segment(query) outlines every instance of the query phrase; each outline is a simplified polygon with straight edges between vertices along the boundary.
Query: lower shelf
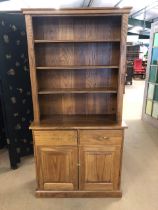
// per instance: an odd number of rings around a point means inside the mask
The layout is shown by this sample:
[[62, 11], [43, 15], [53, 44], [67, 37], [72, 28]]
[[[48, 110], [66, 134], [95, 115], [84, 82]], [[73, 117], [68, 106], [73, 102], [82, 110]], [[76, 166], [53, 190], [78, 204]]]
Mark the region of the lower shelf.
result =
[[61, 128], [80, 128], [103, 127], [110, 127], [110, 126], [114, 129], [115, 126], [123, 126], [116, 122], [116, 114], [112, 114], [110, 115], [59, 115], [41, 116], [41, 118], [40, 123], [31, 123], [33, 124], [29, 127], [32, 129], [39, 129], [49, 128], [51, 129], [52, 127]]
[[108, 197], [115, 198], [121, 198], [122, 196], [122, 192], [120, 191], [45, 191], [37, 190], [36, 193], [36, 197], [41, 198], [104, 198]]
[[83, 123], [89, 125], [89, 123], [95, 123], [93, 124], [104, 123], [108, 123], [115, 122], [116, 118], [116, 114], [109, 114], [105, 115], [58, 115], [42, 116], [41, 118], [41, 122], [49, 123], [63, 123], [67, 124], [71, 123], [74, 124]]

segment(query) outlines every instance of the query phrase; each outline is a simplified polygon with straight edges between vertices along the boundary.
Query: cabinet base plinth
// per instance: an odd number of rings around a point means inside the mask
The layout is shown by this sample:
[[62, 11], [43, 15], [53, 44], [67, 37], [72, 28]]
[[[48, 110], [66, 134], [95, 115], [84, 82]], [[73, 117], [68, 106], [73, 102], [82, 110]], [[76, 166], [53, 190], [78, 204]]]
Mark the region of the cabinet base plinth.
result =
[[107, 197], [116, 198], [121, 198], [122, 196], [122, 192], [120, 191], [47, 191], [37, 190], [35, 194], [37, 198], [103, 198]]

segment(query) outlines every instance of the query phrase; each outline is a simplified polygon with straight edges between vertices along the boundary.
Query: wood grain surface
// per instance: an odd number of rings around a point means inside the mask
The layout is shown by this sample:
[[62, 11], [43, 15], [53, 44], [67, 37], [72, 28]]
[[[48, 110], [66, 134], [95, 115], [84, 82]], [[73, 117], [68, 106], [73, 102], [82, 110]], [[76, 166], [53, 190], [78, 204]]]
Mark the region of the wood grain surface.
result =
[[33, 131], [34, 146], [36, 166], [37, 187], [36, 196], [39, 197], [121, 197], [120, 185], [124, 131], [125, 125], [122, 121], [122, 111], [124, 84], [126, 55], [126, 41], [128, 22], [128, 15], [131, 8], [85, 8], [81, 9], [63, 9], [59, 10], [47, 9], [23, 9], [25, 15], [27, 32], [31, 82], [32, 90], [34, 114], [34, 121], [30, 127]]

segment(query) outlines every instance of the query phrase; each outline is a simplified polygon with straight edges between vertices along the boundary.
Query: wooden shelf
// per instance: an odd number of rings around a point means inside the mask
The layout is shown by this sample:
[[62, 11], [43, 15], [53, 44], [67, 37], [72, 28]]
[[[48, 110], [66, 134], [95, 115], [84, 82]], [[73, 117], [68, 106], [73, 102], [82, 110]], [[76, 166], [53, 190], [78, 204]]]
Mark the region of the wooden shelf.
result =
[[64, 69], [68, 70], [69, 69], [77, 69], [75, 70], [80, 69], [117, 69], [120, 67], [118, 66], [111, 66], [109, 65], [105, 66], [99, 65], [101, 66], [52, 66], [48, 67], [44, 66], [36, 67], [37, 70], [55, 70], [60, 69], [64, 70]]
[[35, 43], [90, 43], [93, 42], [91, 43], [98, 42], [120, 42], [120, 40], [119, 39], [116, 39], [112, 40], [34, 40]]
[[83, 89], [79, 88], [81, 89], [75, 88], [65, 88], [63, 89], [44, 90], [41, 90], [37, 93], [40, 94], [62, 94], [77, 93], [117, 93], [117, 90], [112, 88], [81, 88]]
[[117, 124], [116, 121], [116, 114], [109, 114], [105, 115], [52, 115], [46, 116], [48, 115], [41, 116], [41, 120], [40, 124], [44, 126], [49, 126], [53, 127], [54, 126], [66, 128], [64, 127], [84, 127], [91, 128], [91, 126], [95, 126], [100, 128], [100, 126], [112, 126]]

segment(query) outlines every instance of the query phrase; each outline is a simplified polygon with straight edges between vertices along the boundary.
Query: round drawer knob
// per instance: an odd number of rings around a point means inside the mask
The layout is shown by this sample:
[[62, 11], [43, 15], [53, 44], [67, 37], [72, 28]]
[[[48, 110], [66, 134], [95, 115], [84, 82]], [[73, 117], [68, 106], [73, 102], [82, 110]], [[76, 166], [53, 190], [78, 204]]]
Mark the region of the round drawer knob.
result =
[[98, 140], [109, 140], [110, 138], [106, 136], [102, 137], [104, 136], [100, 137], [99, 136]]
[[110, 138], [105, 136], [104, 135], [103, 139], [108, 140]]

